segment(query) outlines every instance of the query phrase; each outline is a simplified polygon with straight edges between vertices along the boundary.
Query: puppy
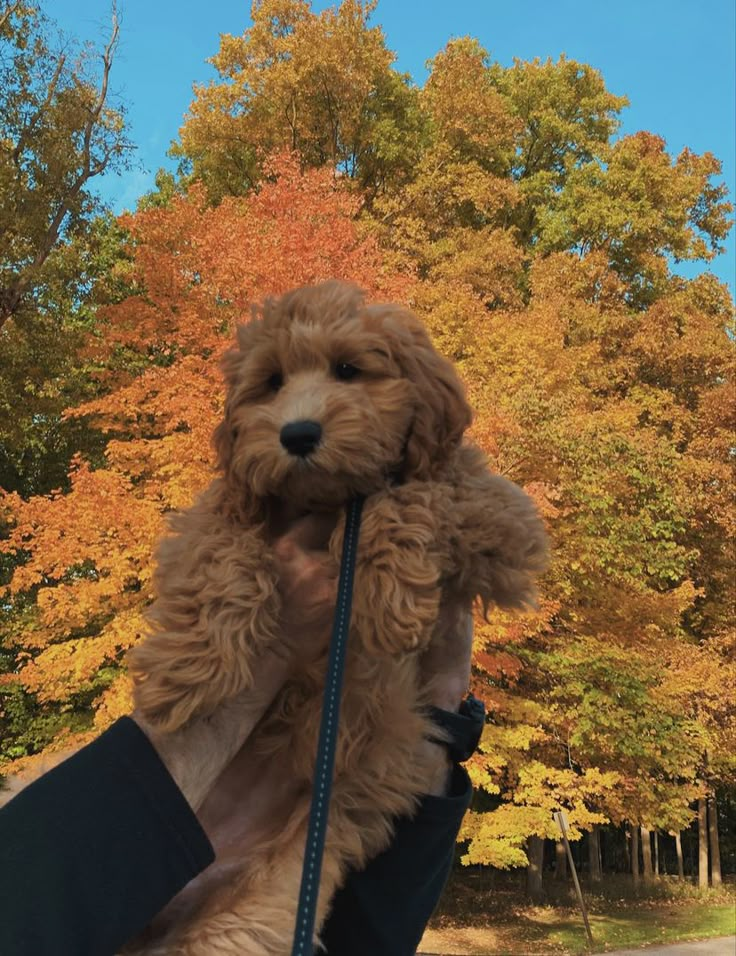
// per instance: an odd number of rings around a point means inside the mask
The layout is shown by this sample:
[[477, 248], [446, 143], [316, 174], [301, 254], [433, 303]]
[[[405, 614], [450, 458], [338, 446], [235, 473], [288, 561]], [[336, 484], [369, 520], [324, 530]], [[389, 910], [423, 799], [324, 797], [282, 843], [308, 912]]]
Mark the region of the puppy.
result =
[[[157, 599], [151, 609], [152, 634], [129, 655], [137, 709], [158, 731], [171, 732], [252, 686], [259, 654], [279, 646], [279, 604], [272, 541], [296, 518], [312, 511], [336, 514], [329, 550], [337, 564], [341, 558], [345, 503], [358, 493], [366, 496], [357, 557], [351, 627], [328, 832], [318, 904], [317, 927], [323, 923], [332, 897], [349, 869], [360, 868], [390, 843], [393, 817], [412, 813], [431, 773], [420, 744], [430, 731], [419, 675], [419, 654], [433, 638], [441, 605], [523, 608], [535, 603], [534, 577], [546, 567], [546, 537], [532, 502], [519, 487], [489, 472], [482, 452], [462, 438], [472, 418], [462, 385], [451, 363], [436, 353], [420, 321], [396, 305], [369, 305], [357, 287], [330, 281], [268, 300], [237, 333], [237, 345], [223, 358], [227, 392], [224, 417], [215, 434], [219, 475], [188, 512], [178, 515], [158, 552]], [[258, 848], [240, 859], [234, 839], [205, 874], [182, 894], [129, 952], [186, 956], [282, 956], [291, 950], [309, 810], [325, 670], [324, 658], [290, 679], [246, 744], [251, 768], [254, 760], [272, 784], [273, 802], [259, 817]], [[239, 755], [228, 772], [237, 781]], [[242, 780], [243, 802], [247, 804], [247, 780]]]

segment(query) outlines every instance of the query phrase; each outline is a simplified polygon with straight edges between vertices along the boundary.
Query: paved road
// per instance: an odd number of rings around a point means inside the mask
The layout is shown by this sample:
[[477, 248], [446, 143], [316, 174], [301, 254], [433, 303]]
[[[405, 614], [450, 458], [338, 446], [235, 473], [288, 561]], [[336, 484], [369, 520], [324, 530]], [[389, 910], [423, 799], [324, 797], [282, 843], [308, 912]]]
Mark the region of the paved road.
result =
[[[736, 936], [729, 936], [689, 943], [681, 943], [662, 946], [648, 947], [613, 951], [609, 951], [605, 956], [736, 956]], [[440, 954], [424, 953], [420, 951], [416, 956], [440, 956]]]
[[697, 942], [614, 951], [607, 954], [607, 956], [736, 956], [736, 936], [727, 936]]

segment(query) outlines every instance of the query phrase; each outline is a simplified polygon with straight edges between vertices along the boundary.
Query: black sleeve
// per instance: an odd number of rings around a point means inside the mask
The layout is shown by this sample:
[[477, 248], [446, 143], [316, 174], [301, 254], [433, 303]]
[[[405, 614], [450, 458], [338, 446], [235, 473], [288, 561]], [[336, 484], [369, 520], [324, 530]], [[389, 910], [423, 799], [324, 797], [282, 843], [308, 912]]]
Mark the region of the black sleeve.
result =
[[329, 956], [414, 956], [427, 923], [439, 900], [452, 865], [457, 834], [472, 796], [472, 788], [466, 770], [455, 765], [448, 797], [425, 797], [414, 817], [399, 820], [392, 845], [360, 872], [352, 873], [334, 899], [331, 913], [321, 935]]
[[145, 735], [131, 718], [123, 718], [89, 745], [29, 786], [0, 810], [0, 953], [4, 956], [110, 956], [146, 926], [165, 904], [214, 859], [214, 852], [199, 822]]

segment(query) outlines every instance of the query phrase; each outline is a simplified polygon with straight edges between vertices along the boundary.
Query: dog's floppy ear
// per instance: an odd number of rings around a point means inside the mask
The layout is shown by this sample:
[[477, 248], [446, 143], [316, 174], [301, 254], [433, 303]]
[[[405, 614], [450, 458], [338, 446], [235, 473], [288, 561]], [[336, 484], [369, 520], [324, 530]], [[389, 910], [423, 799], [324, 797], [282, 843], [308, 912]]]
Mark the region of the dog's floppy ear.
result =
[[404, 456], [404, 476], [425, 479], [432, 477], [435, 465], [446, 460], [459, 444], [472, 419], [472, 413], [467, 401], [464, 386], [451, 362], [436, 352], [422, 323], [411, 313], [406, 310], [393, 308], [386, 311], [383, 327], [393, 354], [403, 373], [415, 385], [414, 412]]
[[212, 442], [216, 457], [216, 470], [227, 473], [231, 463], [235, 437], [234, 431], [229, 419], [227, 400], [226, 400], [223, 418], [213, 431]]

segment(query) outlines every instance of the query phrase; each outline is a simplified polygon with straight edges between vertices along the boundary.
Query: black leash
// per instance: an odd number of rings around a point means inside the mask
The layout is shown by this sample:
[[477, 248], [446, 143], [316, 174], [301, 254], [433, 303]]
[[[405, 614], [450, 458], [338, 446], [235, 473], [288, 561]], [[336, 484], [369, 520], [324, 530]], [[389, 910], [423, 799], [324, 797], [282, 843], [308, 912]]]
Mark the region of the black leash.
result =
[[293, 945], [292, 956], [312, 956], [315, 915], [325, 841], [334, 766], [343, 674], [349, 627], [356, 553], [360, 522], [364, 498], [358, 497], [348, 503], [335, 616], [330, 646], [327, 675], [323, 700], [323, 709], [317, 753], [313, 791]]

